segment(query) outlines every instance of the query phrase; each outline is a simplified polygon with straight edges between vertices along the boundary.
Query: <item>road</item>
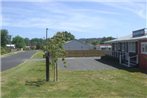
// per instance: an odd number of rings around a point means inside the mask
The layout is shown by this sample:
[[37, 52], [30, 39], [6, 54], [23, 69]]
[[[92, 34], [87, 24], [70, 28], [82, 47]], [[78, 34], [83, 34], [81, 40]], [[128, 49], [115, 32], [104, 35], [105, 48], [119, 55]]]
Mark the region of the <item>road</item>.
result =
[[22, 63], [26, 60], [30, 58], [30, 57], [35, 53], [37, 52], [34, 50], [30, 50], [32, 51], [28, 51], [20, 52], [16, 54], [1, 58], [1, 71], [3, 71], [9, 69], [18, 65]]
[[74, 57], [76, 58], [72, 57], [74, 58], [65, 58], [66, 63], [67, 67], [65, 68], [63, 63], [60, 58], [58, 61], [58, 64], [60, 69], [71, 70], [95, 70], [110, 69], [115, 69], [117, 68], [111, 65], [113, 64], [107, 64], [100, 61], [100, 57]]

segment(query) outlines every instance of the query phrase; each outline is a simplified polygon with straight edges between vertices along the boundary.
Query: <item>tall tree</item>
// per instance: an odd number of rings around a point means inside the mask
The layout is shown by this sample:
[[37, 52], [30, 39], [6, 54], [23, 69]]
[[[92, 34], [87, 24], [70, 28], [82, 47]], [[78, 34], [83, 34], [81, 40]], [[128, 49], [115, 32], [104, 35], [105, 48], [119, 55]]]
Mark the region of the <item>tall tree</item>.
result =
[[74, 40], [75, 38], [75, 36], [69, 32], [65, 31], [63, 32], [65, 40], [66, 41]]
[[19, 36], [17, 36], [13, 38], [12, 43], [15, 44], [16, 48], [24, 48], [25, 46], [25, 42], [23, 38]]
[[63, 39], [66, 41], [74, 40], [75, 38], [75, 36], [69, 32], [65, 31], [61, 32], [57, 32], [57, 34], [60, 33], [65, 36], [64, 37]]
[[111, 37], [103, 37], [100, 43], [100, 44], [104, 44], [105, 41], [107, 41], [115, 39], [116, 38], [114, 38], [110, 36]]
[[30, 41], [29, 38], [25, 38], [24, 40], [27, 47], [28, 46], [30, 45]]
[[98, 40], [95, 40], [90, 43], [95, 46], [100, 43]]
[[40, 38], [33, 38], [33, 40], [32, 38], [30, 42], [32, 46], [36, 46], [37, 49], [42, 49], [44, 44], [44, 40]]
[[6, 29], [2, 29], [1, 31], [0, 29], [1, 39], [1, 46], [4, 47], [5, 47], [9, 40], [9, 38], [8, 31]]

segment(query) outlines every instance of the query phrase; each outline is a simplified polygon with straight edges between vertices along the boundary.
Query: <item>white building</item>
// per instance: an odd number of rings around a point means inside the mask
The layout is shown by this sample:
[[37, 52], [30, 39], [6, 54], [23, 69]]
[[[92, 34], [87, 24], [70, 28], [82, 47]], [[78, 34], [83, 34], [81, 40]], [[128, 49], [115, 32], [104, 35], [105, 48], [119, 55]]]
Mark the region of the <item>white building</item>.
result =
[[94, 49], [94, 46], [92, 45], [88, 45], [90, 44], [83, 43], [77, 40], [72, 40], [67, 42], [66, 42], [64, 46], [64, 49], [67, 50], [90, 50]]
[[6, 44], [6, 47], [11, 48], [15, 48], [15, 44]]
[[112, 48], [113, 47], [109, 44], [98, 44], [100, 45], [96, 45], [96, 50], [111, 50]]

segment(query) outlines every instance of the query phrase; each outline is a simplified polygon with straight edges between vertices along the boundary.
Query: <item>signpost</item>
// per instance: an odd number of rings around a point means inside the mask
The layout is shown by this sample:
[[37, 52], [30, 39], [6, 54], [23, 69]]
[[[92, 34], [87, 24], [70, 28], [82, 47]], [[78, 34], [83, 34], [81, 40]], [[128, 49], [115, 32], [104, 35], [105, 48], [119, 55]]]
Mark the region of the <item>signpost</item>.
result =
[[133, 37], [139, 37], [145, 35], [145, 29], [141, 29], [139, 30], [133, 31]]

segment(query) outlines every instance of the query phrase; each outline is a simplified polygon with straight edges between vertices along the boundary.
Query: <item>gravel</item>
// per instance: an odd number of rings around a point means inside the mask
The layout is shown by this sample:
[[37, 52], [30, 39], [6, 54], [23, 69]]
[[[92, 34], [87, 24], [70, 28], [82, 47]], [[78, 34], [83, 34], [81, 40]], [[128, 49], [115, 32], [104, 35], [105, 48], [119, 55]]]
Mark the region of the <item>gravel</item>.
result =
[[111, 66], [102, 62], [100, 62], [100, 59], [102, 58], [98, 57], [76, 57], [74, 58], [73, 56], [72, 58], [68, 58], [64, 59], [66, 60], [66, 63], [67, 67], [64, 67], [64, 65], [61, 59], [58, 60], [58, 64], [60, 69], [71, 70], [95, 70], [110, 69], [116, 69], [116, 67]]

